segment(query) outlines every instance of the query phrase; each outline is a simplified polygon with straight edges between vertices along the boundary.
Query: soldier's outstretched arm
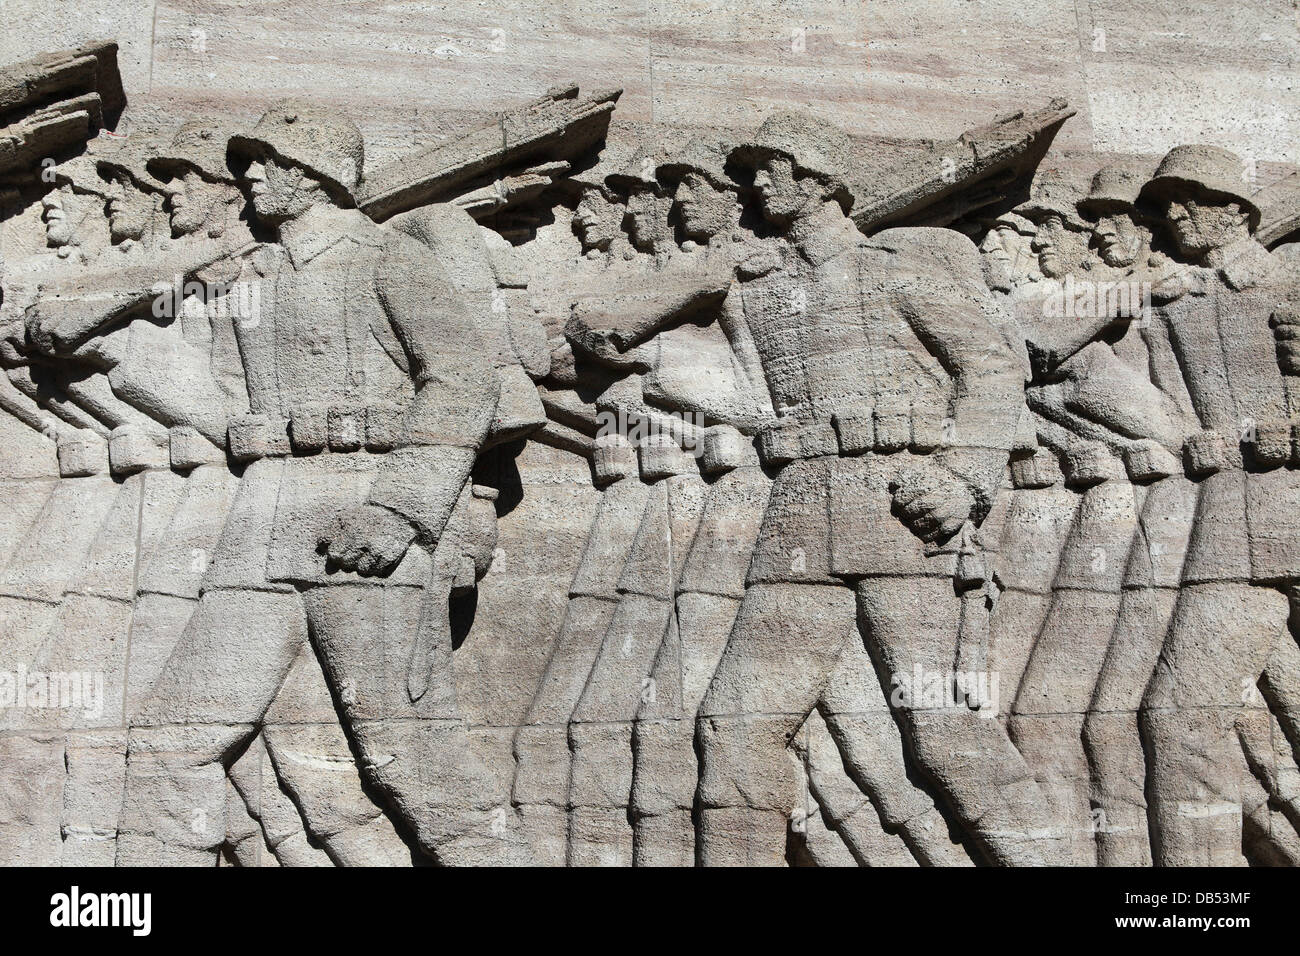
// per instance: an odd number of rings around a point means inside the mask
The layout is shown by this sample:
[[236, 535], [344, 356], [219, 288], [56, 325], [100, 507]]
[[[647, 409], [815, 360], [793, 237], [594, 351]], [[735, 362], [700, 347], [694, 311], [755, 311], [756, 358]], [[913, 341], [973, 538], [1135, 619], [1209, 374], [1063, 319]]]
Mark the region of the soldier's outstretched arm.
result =
[[1141, 375], [1121, 359], [1105, 343], [1091, 343], [1067, 361], [1061, 368], [1067, 375], [1061, 390], [1066, 407], [1128, 438], [1149, 439], [1159, 442], [1172, 454], [1180, 455], [1185, 440], [1201, 429], [1194, 415], [1185, 413], [1173, 398], [1151, 381], [1150, 376]]
[[692, 259], [682, 258], [680, 263], [659, 271], [647, 273], [626, 284], [616, 294], [581, 299], [573, 305], [571, 316], [566, 325], [566, 336], [576, 348], [598, 359], [610, 359], [646, 341], [684, 316], [711, 303], [720, 303], [727, 293], [732, 277], [732, 269], [723, 257]]
[[416, 393], [406, 413], [401, 444], [386, 455], [365, 504], [342, 517], [328, 544], [328, 557], [342, 568], [368, 574], [388, 573], [398, 562], [414, 539], [432, 548], [441, 535], [489, 431], [497, 406], [499, 386], [492, 361], [479, 336], [474, 316], [432, 253], [414, 239], [396, 234], [388, 243], [375, 274], [375, 291], [405, 352]]
[[184, 284], [207, 270], [224, 265], [233, 265], [256, 245], [250, 242], [236, 249], [219, 240], [177, 242], [170, 253], [144, 266], [77, 274], [65, 283], [43, 286], [40, 300], [28, 309], [25, 316], [28, 345], [38, 354], [70, 356], [93, 338], [108, 332], [151, 306], [157, 318], [175, 318], [179, 313]]

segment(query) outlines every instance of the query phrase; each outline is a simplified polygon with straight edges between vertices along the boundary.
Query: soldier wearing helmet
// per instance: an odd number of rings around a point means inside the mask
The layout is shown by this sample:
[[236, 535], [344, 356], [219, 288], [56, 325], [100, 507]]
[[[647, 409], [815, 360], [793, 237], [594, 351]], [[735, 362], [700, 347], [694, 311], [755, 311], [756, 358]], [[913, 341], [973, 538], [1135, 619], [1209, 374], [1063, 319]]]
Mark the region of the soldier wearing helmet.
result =
[[1195, 515], [1176, 606], [1140, 715], [1146, 744], [1153, 859], [1158, 865], [1233, 865], [1241, 863], [1243, 791], [1238, 773], [1241, 741], [1268, 734], [1269, 711], [1253, 687], [1261, 682], [1286, 715], [1296, 710], [1295, 690], [1278, 672], [1279, 648], [1292, 647], [1289, 596], [1300, 581], [1300, 471], [1296, 471], [1297, 368], [1287, 347], [1294, 339], [1296, 280], [1252, 235], [1261, 214], [1245, 188], [1244, 161], [1227, 149], [1189, 144], [1169, 151], [1140, 196], [1163, 211], [1169, 240], [1188, 265], [1155, 313], [1177, 359], [1201, 429], [1188, 438], [1182, 453], [1187, 474], [1198, 486]]
[[356, 208], [354, 193], [362, 177], [364, 146], [357, 126], [328, 110], [285, 102], [269, 110], [249, 134], [230, 138], [229, 156], [250, 188], [254, 213], [279, 239], [254, 256], [254, 266], [266, 286], [260, 322], [236, 325], [252, 413], [230, 420], [227, 446], [244, 473], [225, 530], [204, 576], [200, 603], [133, 726], [118, 861], [211, 860], [225, 828], [191, 829], [193, 808], [221, 821], [223, 759], [252, 735], [304, 641], [313, 640], [359, 751], [364, 774], [410, 827], [423, 849], [442, 862], [524, 862], [529, 852], [470, 745], [454, 697], [445, 607], [421, 596], [426, 580], [472, 578], [485, 496], [472, 494], [468, 475], [497, 413], [498, 381], [474, 316], [430, 248], [409, 236], [377, 226]]
[[148, 157], [156, 151], [157, 144], [148, 139], [133, 137], [118, 140], [97, 156], [96, 165], [100, 176], [107, 184], [109, 224], [112, 242], [124, 252], [132, 250], [140, 242], [147, 248], [154, 248], [167, 234], [162, 228], [164, 193], [163, 185], [149, 173], [146, 167]]
[[[701, 295], [726, 293], [734, 274], [745, 327], [752, 336], [777, 416], [758, 436], [759, 454], [775, 477], [733, 628], [699, 712], [696, 744], [702, 760], [698, 794], [700, 857], [706, 863], [782, 863], [789, 821], [797, 800], [785, 750], [791, 735], [820, 701], [847, 641], [857, 641], [859, 617], [884, 681], [915, 666], [951, 674], [960, 604], [953, 596], [954, 576], [973, 578], [973, 565], [957, 556], [994, 503], [1023, 401], [1026, 364], [1002, 335], [973, 244], [954, 232], [936, 229], [892, 229], [865, 240], [847, 215], [852, 199], [846, 182], [850, 145], [844, 132], [806, 113], [769, 116], [753, 140], [732, 151], [731, 160], [752, 168], [761, 215], [780, 233], [780, 241], [757, 247], [728, 274], [715, 276]], [[908, 705], [892, 716], [881, 707], [873, 716], [887, 722], [895, 715], [924, 773], [936, 782], [987, 852], [1002, 863], [1053, 860], [1053, 847], [1025, 834], [1046, 829], [1041, 793], [1000, 726], [963, 705], [942, 713]], [[625, 328], [611, 309], [604, 329], [591, 327], [595, 317], [575, 317], [569, 335], [630, 349], [700, 301], [682, 295], [683, 308]], [[848, 679], [835, 689], [835, 714], [863, 705]], [[850, 719], [833, 721], [832, 730], [850, 750], [861, 734]], [[964, 751], [984, 754], [988, 775], [953, 765]]]
[[177, 238], [201, 232], [211, 238], [218, 238], [235, 228], [245, 200], [227, 163], [228, 133], [210, 121], [196, 120], [187, 123], [176, 133], [169, 148], [147, 161], [146, 170], [164, 185], [173, 236]]

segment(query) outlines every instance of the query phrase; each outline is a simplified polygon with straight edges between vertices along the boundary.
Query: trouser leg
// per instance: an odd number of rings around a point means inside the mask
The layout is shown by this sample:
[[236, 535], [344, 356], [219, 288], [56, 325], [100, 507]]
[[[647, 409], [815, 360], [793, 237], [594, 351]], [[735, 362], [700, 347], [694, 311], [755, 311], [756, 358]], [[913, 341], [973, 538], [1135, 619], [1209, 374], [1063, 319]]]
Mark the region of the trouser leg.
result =
[[[373, 582], [344, 583], [312, 588], [304, 594], [313, 639], [362, 759], [363, 771], [414, 833], [422, 848], [446, 865], [529, 863], [531, 855], [508, 800], [508, 781], [497, 780], [472, 751], [466, 726], [456, 706], [449, 631], [440, 619], [426, 619], [425, 614], [446, 615], [445, 590], [435, 583], [430, 586], [437, 599], [425, 601], [426, 589]], [[447, 646], [419, 650], [421, 660], [438, 661], [425, 694], [411, 702], [408, 677], [422, 627], [433, 627]]]
[[819, 707], [849, 777], [869, 799], [887, 831], [901, 836], [912, 856], [921, 863], [938, 866], [970, 866], [972, 860], [963, 848], [952, 841], [947, 824], [930, 795], [913, 782], [906, 765], [905, 750], [900, 731], [861, 637], [857, 633], [848, 641]]
[[817, 584], [756, 584], [747, 589], [730, 636], [701, 708], [697, 726], [697, 746], [701, 755], [701, 774], [697, 799], [700, 812], [699, 853], [703, 865], [782, 865], [785, 861], [788, 828], [792, 813], [801, 806], [798, 767], [787, 745], [817, 701], [853, 626], [853, 594], [846, 587]]
[[1097, 863], [1102, 866], [1148, 866], [1151, 862], [1146, 793], [1146, 757], [1143, 751], [1138, 712], [1167, 630], [1178, 591], [1172, 588], [1141, 588], [1125, 590], [1121, 602], [1120, 613], [1083, 729], [1084, 749], [1088, 763], [1097, 840]]
[[[1053, 837], [1044, 797], [1031, 771], [997, 720], [970, 709], [962, 701], [956, 706], [928, 706], [924, 698], [901, 701], [897, 711], [901, 729], [917, 768], [937, 787], [970, 834], [995, 862], [1008, 866], [1068, 862], [1068, 855], [1061, 839]], [[936, 680], [952, 678], [961, 609], [949, 578], [913, 577], [864, 578], [858, 585], [858, 605], [867, 646], [886, 685], [896, 680], [915, 682], [914, 674], [933, 675]]]
[[121, 817], [117, 859], [119, 865], [166, 864], [211, 865], [224, 838], [225, 761], [252, 736], [308, 633], [300, 597], [295, 593], [232, 589], [206, 592], [130, 730], [123, 811]]
[[1150, 756], [1148, 789], [1151, 797], [1152, 855], [1157, 865], [1239, 865], [1242, 861], [1241, 750], [1236, 731], [1239, 719], [1255, 698], [1255, 687], [1277, 634], [1286, 627], [1288, 608], [1285, 596], [1275, 591], [1239, 583], [1186, 585], [1180, 593], [1169, 632], [1146, 697], [1141, 723]]
[[643, 706], [634, 728], [633, 745], [634, 766], [630, 808], [634, 837], [634, 861], [635, 865], [690, 866], [695, 862], [694, 798], [700, 768], [694, 745], [696, 716], [703, 696], [725, 648], [740, 602], [737, 598], [690, 592], [676, 596], [676, 627], [671, 629], [651, 674], [650, 697]]

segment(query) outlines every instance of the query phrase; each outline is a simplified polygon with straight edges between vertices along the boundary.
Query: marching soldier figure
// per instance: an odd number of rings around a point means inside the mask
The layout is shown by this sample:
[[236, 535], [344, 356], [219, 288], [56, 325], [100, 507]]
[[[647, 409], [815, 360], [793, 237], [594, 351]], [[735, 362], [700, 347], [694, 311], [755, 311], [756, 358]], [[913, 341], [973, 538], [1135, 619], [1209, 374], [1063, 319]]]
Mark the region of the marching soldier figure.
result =
[[[962, 603], [954, 592], [955, 576], [966, 586], [975, 569], [958, 551], [993, 505], [1024, 400], [1025, 364], [999, 330], [998, 308], [983, 284], [976, 248], [960, 234], [940, 229], [892, 229], [866, 241], [847, 216], [847, 136], [806, 114], [777, 114], [732, 157], [752, 167], [763, 216], [789, 240], [760, 250], [739, 264], [740, 297], [778, 418], [759, 435], [760, 454], [776, 475], [733, 630], [698, 715], [700, 858], [705, 864], [784, 862], [788, 821], [799, 800], [787, 743], [822, 695], [848, 640], [858, 640], [859, 620], [887, 693], [895, 675], [953, 673]], [[1004, 863], [1049, 862], [1059, 857], [1041, 839], [1047, 827], [1041, 791], [999, 724], [966, 706], [931, 709], [914, 700], [896, 714], [915, 759], [992, 858]], [[654, 326], [598, 331], [570, 322], [571, 339], [627, 349], [654, 332]]]
[[1181, 257], [1195, 266], [1161, 288], [1169, 300], [1157, 310], [1178, 359], [1202, 430], [1188, 439], [1184, 451], [1186, 471], [1201, 486], [1172, 622], [1145, 698], [1141, 721], [1148, 750], [1153, 860], [1160, 865], [1240, 865], [1242, 858], [1241, 742], [1269, 717], [1256, 683], [1289, 715], [1295, 712], [1294, 690], [1271, 678], [1273, 654], [1290, 640], [1288, 593], [1300, 579], [1300, 478], [1295, 456], [1296, 391], [1294, 280], [1252, 235], [1261, 213], [1243, 189], [1243, 161], [1227, 149], [1192, 145], [1171, 149], [1141, 193], [1144, 201], [1162, 204], [1170, 236]]
[[[280, 238], [254, 262], [265, 286], [261, 321], [236, 325], [253, 414], [229, 422], [229, 452], [245, 470], [224, 532], [205, 576], [200, 604], [132, 728], [119, 862], [209, 862], [222, 839], [223, 769], [251, 738], [302, 644], [310, 635], [360, 754], [365, 775], [387, 798], [425, 850], [443, 863], [524, 862], [528, 850], [472, 753], [456, 709], [448, 649], [425, 646], [446, 622], [420, 596], [433, 564], [443, 570], [475, 534], [468, 474], [496, 413], [498, 382], [472, 316], [432, 253], [416, 240], [377, 226], [355, 208], [353, 193], [362, 175], [363, 141], [354, 124], [313, 106], [286, 103], [269, 110], [249, 136], [231, 138], [231, 156], [246, 161], [254, 214]], [[423, 664], [442, 667], [428, 686], [407, 676]]]

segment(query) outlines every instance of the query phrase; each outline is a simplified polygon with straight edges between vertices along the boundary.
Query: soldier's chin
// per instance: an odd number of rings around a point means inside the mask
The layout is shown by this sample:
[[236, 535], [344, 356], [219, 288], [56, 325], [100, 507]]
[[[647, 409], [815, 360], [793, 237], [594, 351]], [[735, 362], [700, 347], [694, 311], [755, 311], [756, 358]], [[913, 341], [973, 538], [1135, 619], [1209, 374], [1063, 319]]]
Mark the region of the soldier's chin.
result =
[[174, 233], [178, 236], [186, 235], [197, 231], [203, 224], [203, 219], [194, 215], [192, 212], [183, 211], [179, 213], [174, 213], [171, 218], [171, 226]]
[[1181, 254], [1188, 255], [1198, 255], [1204, 252], [1207, 247], [1199, 239], [1194, 232], [1177, 229], [1174, 236], [1175, 244]]
[[143, 233], [143, 224], [133, 223], [120, 217], [111, 217], [110, 222], [110, 235], [113, 241], [118, 242], [128, 240], [138, 240]]
[[272, 202], [264, 200], [260, 195], [253, 198], [253, 211], [258, 220], [268, 225], [275, 225], [281, 222], [286, 218]]
[[707, 241], [713, 234], [708, 223], [703, 217], [699, 219], [683, 217], [682, 222], [682, 231], [687, 238], [698, 241]]
[[765, 200], [761, 202], [761, 208], [764, 219], [776, 225], [787, 225], [793, 218], [793, 211], [786, 211], [781, 209], [773, 202]]

